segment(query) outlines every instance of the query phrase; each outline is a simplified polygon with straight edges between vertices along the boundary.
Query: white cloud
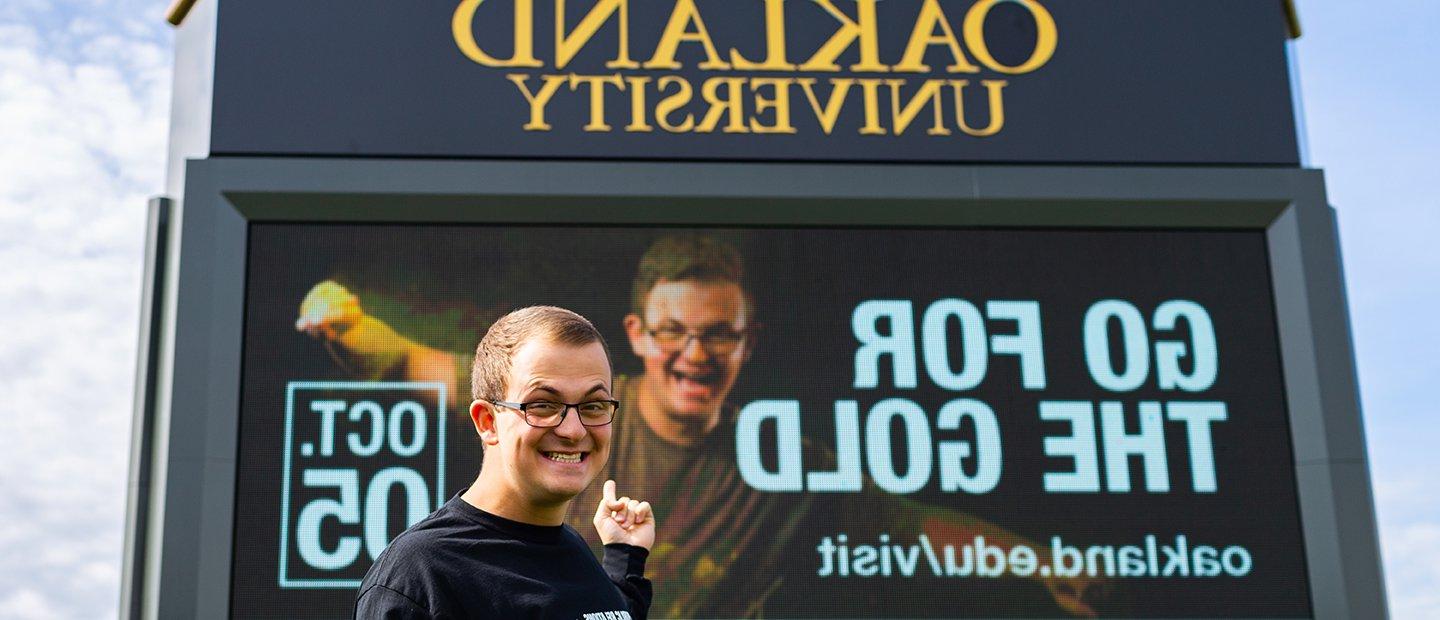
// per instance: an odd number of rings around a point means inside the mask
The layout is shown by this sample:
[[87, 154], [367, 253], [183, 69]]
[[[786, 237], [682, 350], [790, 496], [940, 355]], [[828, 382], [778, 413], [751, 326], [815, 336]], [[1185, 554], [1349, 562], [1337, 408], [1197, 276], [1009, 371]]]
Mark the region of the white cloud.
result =
[[1433, 617], [1435, 610], [1440, 609], [1440, 590], [1435, 587], [1440, 581], [1440, 565], [1435, 559], [1440, 556], [1440, 525], [1433, 523], [1414, 523], [1383, 528], [1381, 534], [1386, 557], [1387, 588], [1392, 615], [1396, 618], [1420, 618]]
[[1434, 617], [1434, 610], [1440, 609], [1440, 557], [1440, 505], [1435, 502], [1434, 481], [1429, 470], [1413, 470], [1388, 473], [1376, 470], [1375, 492], [1388, 601], [1392, 617], [1401, 619]]
[[118, 596], [144, 220], [146, 198], [161, 191], [166, 141], [169, 86], [169, 37], [157, 16], [162, 7], [154, 2], [99, 6], [89, 2], [9, 2], [0, 13], [0, 172], [0, 331], [5, 341], [0, 353], [0, 473], [0, 559], [0, 618], [90, 618], [115, 616]]

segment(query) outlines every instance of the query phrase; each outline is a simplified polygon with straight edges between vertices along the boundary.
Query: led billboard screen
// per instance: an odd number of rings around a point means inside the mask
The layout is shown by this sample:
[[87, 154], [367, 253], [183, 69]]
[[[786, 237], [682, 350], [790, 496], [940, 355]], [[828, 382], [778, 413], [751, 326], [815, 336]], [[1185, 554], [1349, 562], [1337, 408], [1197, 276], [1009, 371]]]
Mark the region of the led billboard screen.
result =
[[[589, 317], [608, 339], [621, 409], [613, 426], [608, 475], [655, 506], [661, 529], [647, 572], [657, 586], [651, 617], [1044, 617], [1083, 613], [1149, 617], [1310, 616], [1310, 597], [1265, 235], [1259, 230], [940, 228], [681, 228], [677, 227], [253, 223], [249, 227], [231, 595], [233, 616], [335, 617], [348, 614], [360, 577], [389, 539], [473, 482], [482, 454], [468, 415], [470, 353], [490, 323], [510, 309], [537, 304], [563, 305]], [[594, 486], [572, 506], [571, 525], [593, 542]]]

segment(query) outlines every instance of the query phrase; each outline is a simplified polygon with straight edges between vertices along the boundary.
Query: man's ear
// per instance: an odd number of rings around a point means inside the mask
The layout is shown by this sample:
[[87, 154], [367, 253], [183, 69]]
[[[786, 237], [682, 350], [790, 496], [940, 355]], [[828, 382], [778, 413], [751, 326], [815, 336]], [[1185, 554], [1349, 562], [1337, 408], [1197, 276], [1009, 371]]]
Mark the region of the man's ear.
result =
[[482, 442], [487, 445], [496, 445], [499, 440], [496, 426], [497, 422], [497, 412], [493, 404], [484, 400], [474, 400], [470, 406], [470, 415], [477, 434]]
[[640, 316], [634, 313], [630, 313], [625, 316], [623, 323], [632, 351], [636, 356], [643, 357], [647, 354], [645, 337], [644, 322]]

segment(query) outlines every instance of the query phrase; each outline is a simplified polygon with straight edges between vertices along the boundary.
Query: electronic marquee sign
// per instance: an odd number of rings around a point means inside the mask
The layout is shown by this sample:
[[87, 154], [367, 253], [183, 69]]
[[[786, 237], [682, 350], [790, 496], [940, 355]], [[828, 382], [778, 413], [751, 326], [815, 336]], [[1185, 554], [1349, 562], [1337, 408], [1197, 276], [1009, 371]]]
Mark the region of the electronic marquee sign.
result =
[[[1356, 500], [1357, 417], [1326, 351], [1345, 351], [1333, 307], [1337, 281], [1305, 274], [1335, 257], [1317, 173], [1303, 171], [1096, 170], [1079, 179], [1064, 170], [965, 168], [940, 178], [930, 168], [801, 166], [689, 167], [664, 177], [645, 164], [530, 163], [219, 159], [190, 164], [185, 235], [205, 241], [181, 249], [175, 339], [160, 609], [226, 611], [233, 617], [333, 617], [347, 614], [359, 579], [390, 538], [469, 484], [481, 459], [467, 415], [469, 352], [490, 321], [517, 305], [563, 304], [589, 315], [611, 343], [623, 409], [610, 473], [660, 500], [661, 542], [655, 553], [656, 617], [1295, 617], [1332, 617], [1377, 603], [1378, 570], [1339, 558], [1374, 552], [1373, 530], [1344, 531], [1340, 506]], [[701, 444], [683, 449], [660, 440], [641, 414], [651, 362], [625, 318], [640, 311], [633, 286], [646, 256], [684, 257], [687, 242], [724, 248], [742, 263], [749, 305], [703, 307], [753, 326], [712, 370], [733, 375], [721, 422]], [[719, 389], [715, 376], [660, 377]], [[1075, 204], [1106, 224], [1075, 223]]]
[[[468, 393], [470, 341], [504, 307], [560, 302], [596, 321], [615, 352], [625, 417], [615, 422], [611, 475], [657, 502], [661, 542], [651, 569], [659, 616], [736, 617], [760, 608], [769, 616], [1064, 614], [1082, 609], [1147, 616], [1212, 615], [1305, 616], [1309, 598], [1264, 233], [1257, 231], [1116, 231], [1081, 233], [1025, 228], [721, 228], [257, 223], [250, 226], [237, 489], [232, 610], [237, 617], [344, 608], [365, 570], [393, 535], [469, 484], [480, 456], [465, 404], [454, 406], [447, 385]], [[626, 345], [631, 283], [646, 252], [684, 261], [690, 251], [679, 239], [730, 245], [742, 259], [759, 329], [738, 357], [712, 360], [716, 373], [738, 375], [722, 423], [701, 444], [688, 450], [656, 441], [639, 412], [649, 395], [623, 386], [662, 379]], [[449, 382], [404, 382], [416, 372], [406, 346], [450, 351]], [[1083, 599], [1068, 609], [1058, 589], [1083, 589]], [[713, 304], [699, 286], [678, 303]], [[585, 532], [589, 512], [577, 509], [572, 525]], [[728, 502], [737, 493], [763, 501], [753, 506]], [[495, 270], [454, 269], [456, 265], [495, 265]], [[298, 333], [297, 320], [319, 327]]]
[[[122, 611], [125, 617], [348, 618], [363, 574], [395, 536], [471, 485], [482, 461], [468, 409], [472, 351], [491, 322], [518, 306], [557, 304], [589, 316], [610, 345], [620, 409], [606, 475], [654, 503], [660, 529], [648, 566], [656, 618], [1057, 618], [1349, 618], [1386, 613], [1335, 230], [1321, 172], [1300, 168], [1285, 58], [1283, 3], [1086, 3], [1057, 0], [477, 0], [285, 3], [202, 1], [181, 29], [170, 199], [155, 201]], [[720, 412], [704, 436], [681, 445], [656, 420], [702, 401]], [[583, 492], [569, 523], [599, 549], [585, 511], [599, 489]], [[691, 359], [678, 366], [667, 336]]]

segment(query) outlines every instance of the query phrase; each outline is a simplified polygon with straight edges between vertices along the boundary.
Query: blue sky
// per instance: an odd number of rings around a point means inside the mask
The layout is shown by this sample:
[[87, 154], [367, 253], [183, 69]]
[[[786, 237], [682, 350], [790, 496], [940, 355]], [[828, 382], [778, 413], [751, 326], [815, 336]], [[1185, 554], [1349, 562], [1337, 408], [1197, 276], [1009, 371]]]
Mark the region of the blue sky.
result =
[[[0, 266], [0, 410], [0, 610], [2, 618], [96, 618], [116, 614], [142, 253], [145, 200], [162, 191], [168, 119], [172, 33], [161, 19], [165, 0], [5, 0], [0, 5]], [[1440, 600], [1440, 487], [1433, 474], [1440, 469], [1440, 408], [1432, 392], [1440, 373], [1440, 323], [1432, 315], [1440, 300], [1440, 200], [1430, 186], [1440, 174], [1440, 123], [1431, 116], [1440, 104], [1440, 47], [1433, 35], [1440, 22], [1440, 3], [1428, 0], [1298, 0], [1305, 35], [1296, 45], [1311, 164], [1326, 171], [1330, 199], [1338, 212], [1391, 610], [1396, 618], [1430, 618]]]
[[1297, 48], [1309, 140], [1310, 165], [1326, 170], [1329, 197], [1338, 212], [1370, 456], [1390, 604], [1395, 618], [1433, 617], [1440, 605], [1440, 519], [1440, 483], [1433, 478], [1440, 463], [1440, 406], [1431, 392], [1440, 374], [1440, 362], [1430, 355], [1440, 344], [1440, 324], [1432, 315], [1440, 299], [1440, 257], [1435, 238], [1440, 232], [1440, 200], [1432, 186], [1440, 156], [1440, 124], [1433, 115], [1440, 100], [1440, 80], [1435, 79], [1440, 47], [1432, 35], [1440, 22], [1440, 3], [1419, 0], [1379, 2], [1302, 2], [1298, 4], [1306, 31]]

